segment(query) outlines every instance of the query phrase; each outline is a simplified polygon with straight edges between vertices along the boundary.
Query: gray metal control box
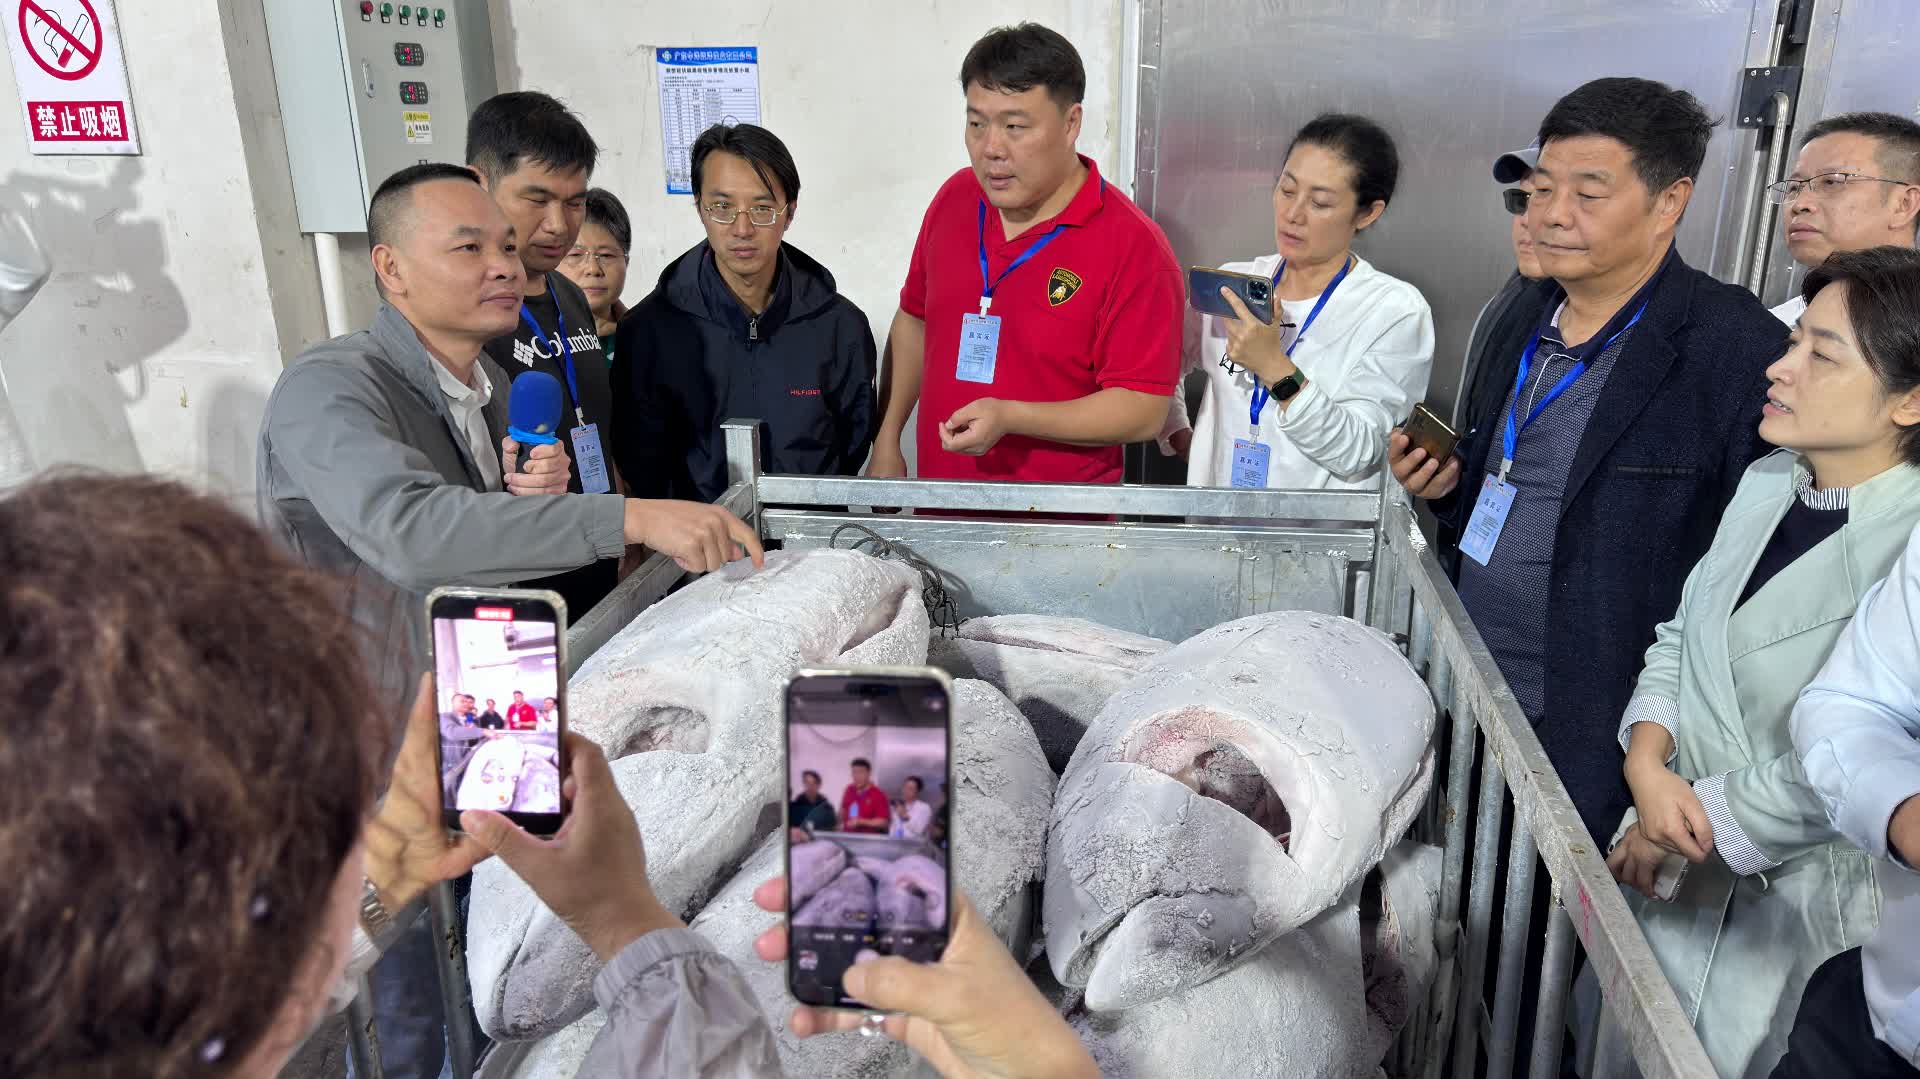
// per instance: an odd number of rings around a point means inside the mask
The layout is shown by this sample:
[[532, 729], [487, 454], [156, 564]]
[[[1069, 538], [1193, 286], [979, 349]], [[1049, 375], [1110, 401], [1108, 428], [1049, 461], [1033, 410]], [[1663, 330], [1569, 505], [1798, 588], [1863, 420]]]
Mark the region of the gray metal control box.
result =
[[386, 0], [266, 0], [269, 43], [285, 131], [301, 232], [364, 233], [370, 196], [386, 176], [420, 162], [463, 163], [467, 120], [474, 105], [495, 92], [496, 82], [486, 0], [438, 0], [431, 4], [402, 4]]

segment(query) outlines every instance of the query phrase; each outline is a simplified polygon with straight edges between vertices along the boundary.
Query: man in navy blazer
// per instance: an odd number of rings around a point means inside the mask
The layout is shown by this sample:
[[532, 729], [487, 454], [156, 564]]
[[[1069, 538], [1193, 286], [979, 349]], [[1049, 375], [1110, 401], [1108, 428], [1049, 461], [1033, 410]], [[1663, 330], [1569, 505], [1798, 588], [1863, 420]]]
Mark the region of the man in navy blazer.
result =
[[1706, 549], [1743, 471], [1767, 448], [1756, 435], [1770, 365], [1784, 350], [1787, 330], [1754, 296], [1686, 265], [1672, 245], [1711, 135], [1712, 121], [1693, 96], [1646, 79], [1610, 78], [1588, 83], [1560, 100], [1545, 119], [1527, 222], [1548, 279], [1535, 283], [1501, 315], [1478, 358], [1456, 458], [1434, 462], [1396, 431], [1388, 451], [1394, 475], [1414, 496], [1430, 499], [1458, 592], [1590, 830], [1601, 841], [1612, 835], [1631, 800], [1622, 776], [1615, 732], [1656, 627], [1676, 611], [1686, 575]]

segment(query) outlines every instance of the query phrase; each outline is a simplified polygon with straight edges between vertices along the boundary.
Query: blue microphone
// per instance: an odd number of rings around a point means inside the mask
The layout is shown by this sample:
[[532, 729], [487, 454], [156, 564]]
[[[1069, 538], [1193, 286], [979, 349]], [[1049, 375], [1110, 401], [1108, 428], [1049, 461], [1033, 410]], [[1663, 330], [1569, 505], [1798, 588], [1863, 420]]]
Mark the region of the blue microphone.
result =
[[508, 434], [520, 445], [514, 471], [523, 472], [533, 446], [553, 444], [559, 440], [555, 434], [562, 420], [564, 404], [560, 383], [554, 376], [540, 371], [526, 371], [512, 381], [508, 406], [509, 427]]

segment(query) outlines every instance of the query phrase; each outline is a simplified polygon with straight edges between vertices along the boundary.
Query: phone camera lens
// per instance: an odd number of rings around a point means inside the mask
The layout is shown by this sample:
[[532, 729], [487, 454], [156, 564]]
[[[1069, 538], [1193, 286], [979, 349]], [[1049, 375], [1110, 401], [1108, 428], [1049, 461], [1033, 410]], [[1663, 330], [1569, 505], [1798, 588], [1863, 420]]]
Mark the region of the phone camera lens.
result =
[[1269, 294], [1268, 290], [1269, 286], [1263, 282], [1249, 282], [1248, 293], [1250, 298], [1257, 302], [1265, 301]]

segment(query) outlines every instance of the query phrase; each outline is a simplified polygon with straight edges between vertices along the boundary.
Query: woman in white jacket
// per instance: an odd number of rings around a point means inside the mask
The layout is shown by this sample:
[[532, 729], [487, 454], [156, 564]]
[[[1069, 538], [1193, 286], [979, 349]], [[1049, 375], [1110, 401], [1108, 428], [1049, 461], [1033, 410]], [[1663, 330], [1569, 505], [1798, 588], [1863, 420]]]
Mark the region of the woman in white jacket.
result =
[[[1297, 132], [1272, 195], [1277, 253], [1221, 268], [1273, 278], [1280, 314], [1269, 327], [1239, 308], [1239, 320], [1204, 317], [1198, 355], [1189, 359], [1207, 373], [1207, 381], [1189, 450], [1189, 485], [1300, 489], [1369, 489], [1377, 487], [1389, 432], [1427, 390], [1434, 345], [1431, 311], [1418, 289], [1375, 268], [1351, 251], [1355, 238], [1379, 219], [1392, 197], [1400, 164], [1393, 140], [1378, 124], [1364, 117], [1326, 113]], [[1173, 430], [1184, 428], [1184, 403], [1175, 394]]]

